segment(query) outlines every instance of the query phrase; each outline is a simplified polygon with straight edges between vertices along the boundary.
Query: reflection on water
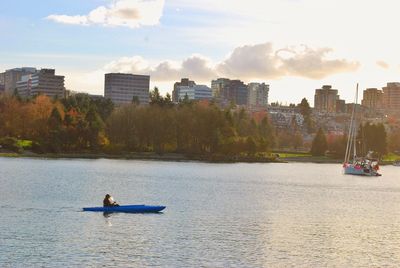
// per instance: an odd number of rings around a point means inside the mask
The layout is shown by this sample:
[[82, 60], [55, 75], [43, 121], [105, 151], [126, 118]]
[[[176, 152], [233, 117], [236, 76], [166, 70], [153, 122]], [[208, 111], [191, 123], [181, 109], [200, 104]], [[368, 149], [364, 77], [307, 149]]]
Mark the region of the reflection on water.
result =
[[113, 213], [111, 212], [103, 212], [103, 216], [106, 218], [110, 218]]
[[[367, 178], [341, 175], [341, 165], [295, 164], [218, 164], [106, 160], [62, 160], [0, 159], [0, 211], [2, 215], [0, 219], [0, 267], [39, 267], [78, 266], [145, 267], [150, 266], [173, 267], [287, 267], [359, 266], [394, 267], [400, 263], [400, 169], [395, 167], [382, 167], [383, 178]], [[121, 204], [167, 205], [167, 210], [161, 214], [142, 214], [81, 212], [81, 208], [88, 206], [101, 206], [104, 192], [112, 192]]]
[[111, 221], [111, 217], [112, 213], [107, 212], [103, 212], [103, 214], [106, 224], [108, 227], [112, 227], [113, 226]]

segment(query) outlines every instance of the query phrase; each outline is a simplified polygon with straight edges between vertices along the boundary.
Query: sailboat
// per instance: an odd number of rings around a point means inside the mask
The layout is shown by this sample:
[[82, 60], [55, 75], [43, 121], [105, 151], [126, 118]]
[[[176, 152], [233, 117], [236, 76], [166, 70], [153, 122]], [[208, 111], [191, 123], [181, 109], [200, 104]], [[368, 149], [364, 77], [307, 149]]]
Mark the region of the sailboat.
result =
[[371, 158], [372, 154], [371, 152], [365, 157], [357, 157], [357, 149], [356, 138], [357, 134], [356, 129], [357, 129], [356, 118], [357, 113], [358, 93], [358, 84], [357, 84], [355, 100], [355, 103], [353, 107], [350, 123], [349, 132], [344, 162], [343, 164], [344, 174], [354, 175], [369, 176], [382, 176], [378, 172], [379, 168], [378, 161], [379, 160]]

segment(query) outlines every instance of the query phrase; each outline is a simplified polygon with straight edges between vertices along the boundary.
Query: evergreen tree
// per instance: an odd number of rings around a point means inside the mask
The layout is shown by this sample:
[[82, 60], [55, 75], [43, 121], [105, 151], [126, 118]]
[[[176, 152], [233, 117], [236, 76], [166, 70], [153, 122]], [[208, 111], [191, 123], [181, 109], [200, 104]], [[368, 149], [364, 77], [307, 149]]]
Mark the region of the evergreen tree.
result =
[[327, 149], [328, 148], [327, 141], [326, 137], [321, 127], [317, 132], [317, 133], [312, 143], [311, 152], [312, 155], [315, 156], [324, 156]]
[[312, 133], [314, 130], [314, 122], [312, 121], [311, 114], [311, 108], [307, 99], [305, 98], [303, 98], [301, 102], [298, 106], [300, 108], [300, 112], [303, 116], [304, 118], [304, 122], [307, 128], [308, 133]]
[[141, 104], [140, 103], [140, 101], [138, 97], [139, 96], [133, 96], [131, 103], [137, 105]]

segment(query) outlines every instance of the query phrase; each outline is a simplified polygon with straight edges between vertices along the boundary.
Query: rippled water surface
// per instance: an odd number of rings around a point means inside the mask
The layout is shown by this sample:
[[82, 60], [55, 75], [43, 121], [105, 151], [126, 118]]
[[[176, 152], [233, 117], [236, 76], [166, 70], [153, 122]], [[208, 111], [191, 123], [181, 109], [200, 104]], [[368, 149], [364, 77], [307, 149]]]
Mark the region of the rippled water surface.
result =
[[[101, 266], [122, 267], [285, 267], [360, 266], [395, 267], [400, 265], [400, 168], [389, 166], [381, 168], [385, 176], [378, 178], [355, 177], [342, 175], [340, 164], [218, 164], [144, 161], [102, 160], [49, 160], [0, 158], [0, 267], [96, 267]], [[166, 205], [167, 209], [161, 214], [115, 214], [105, 217], [102, 213], [82, 212], [81, 207], [101, 205], [105, 193], [111, 193], [118, 202], [125, 204], [137, 204]]]

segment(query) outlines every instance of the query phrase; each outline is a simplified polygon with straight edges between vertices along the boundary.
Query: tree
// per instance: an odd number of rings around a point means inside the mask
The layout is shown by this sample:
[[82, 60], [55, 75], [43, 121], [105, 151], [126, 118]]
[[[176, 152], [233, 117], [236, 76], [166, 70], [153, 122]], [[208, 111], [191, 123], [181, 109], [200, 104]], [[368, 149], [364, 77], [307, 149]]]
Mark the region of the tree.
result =
[[298, 149], [298, 148], [303, 146], [303, 142], [304, 143], [302, 134], [298, 131], [297, 130], [294, 134], [293, 138], [292, 145], [294, 149]]
[[253, 138], [249, 136], [248, 138], [247, 136], [246, 143], [246, 148], [248, 155], [254, 155], [256, 153], [257, 147], [257, 146]]
[[317, 132], [317, 133], [312, 143], [311, 152], [312, 155], [315, 156], [324, 156], [326, 151], [328, 147], [326, 137], [324, 132], [322, 128], [320, 128]]
[[347, 137], [346, 135], [343, 135], [339, 136], [333, 136], [329, 139], [328, 137], [328, 149], [330, 153], [334, 158], [339, 159], [343, 159], [343, 158], [345, 154], [347, 142]]
[[54, 107], [52, 111], [49, 119], [48, 124], [51, 129], [58, 130], [61, 128], [62, 124], [62, 118], [60, 113], [56, 106]]
[[300, 108], [300, 112], [303, 116], [304, 118], [304, 122], [307, 128], [308, 133], [312, 133], [314, 130], [314, 122], [312, 121], [311, 114], [311, 108], [307, 99], [305, 98], [303, 98], [301, 102], [298, 106]]
[[62, 129], [62, 120], [63, 120], [59, 111], [56, 106], [54, 107], [48, 120], [49, 136], [48, 140], [46, 142], [48, 146], [49, 149], [53, 152], [58, 152], [61, 150], [62, 144], [62, 139], [61, 135]]
[[390, 151], [391, 152], [400, 152], [400, 129], [396, 129], [398, 130], [394, 131], [389, 135], [388, 140], [388, 148]]
[[140, 103], [139, 97], [137, 96], [133, 96], [131, 103], [137, 105], [141, 104]]
[[159, 89], [157, 87], [153, 87], [155, 88], [151, 91], [150, 92], [150, 104], [152, 105], [156, 104], [161, 105], [163, 102], [163, 100], [159, 92]]
[[305, 98], [304, 97], [299, 105], [298, 103], [298, 107], [300, 108], [300, 113], [305, 117], [310, 116], [311, 114], [311, 110], [308, 100]]
[[85, 121], [87, 122], [87, 127], [85, 130], [85, 134], [86, 141], [87, 141], [90, 148], [95, 149], [97, 148], [100, 142], [99, 141], [99, 136], [101, 131], [103, 131], [104, 125], [104, 124], [101, 118], [96, 111], [94, 107], [91, 107], [89, 111], [87, 113], [85, 117]]
[[360, 124], [357, 136], [358, 146], [358, 150], [361, 154], [366, 155], [370, 151], [376, 152], [379, 155], [384, 155], [387, 151], [387, 134], [383, 124], [382, 123], [376, 124], [367, 123], [363, 124]]

